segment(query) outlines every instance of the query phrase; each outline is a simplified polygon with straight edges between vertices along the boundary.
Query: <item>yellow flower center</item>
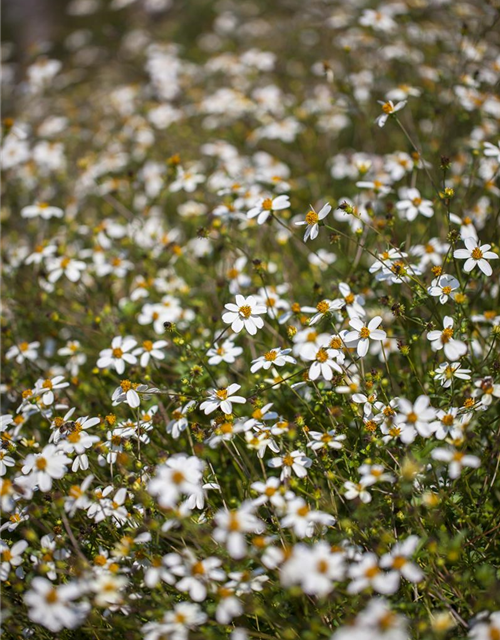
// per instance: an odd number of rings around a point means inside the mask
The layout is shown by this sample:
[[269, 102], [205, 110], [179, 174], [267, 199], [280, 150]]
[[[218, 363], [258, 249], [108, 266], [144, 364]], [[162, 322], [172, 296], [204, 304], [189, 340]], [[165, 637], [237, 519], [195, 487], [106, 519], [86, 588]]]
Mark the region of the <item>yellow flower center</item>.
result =
[[389, 114], [393, 113], [394, 109], [394, 107], [390, 102], [386, 102], [386, 103], [382, 105], [382, 110], [385, 114]]
[[172, 475], [172, 481], [178, 485], [183, 483], [185, 479], [183, 472], [179, 470], [175, 470]]
[[452, 290], [451, 286], [446, 286], [442, 288], [442, 290], [443, 294], [448, 295], [450, 295], [452, 291]]
[[324, 314], [328, 312], [329, 310], [329, 305], [327, 301], [322, 301], [317, 304], [316, 308], [318, 312]]
[[441, 337], [441, 342], [444, 344], [448, 343], [453, 336], [454, 332], [454, 330], [450, 327], [448, 327], [443, 330]]
[[412, 412], [407, 415], [407, 422], [411, 423], [409, 424], [414, 424], [417, 422], [418, 418], [418, 416], [413, 412]]
[[370, 330], [366, 327], [362, 327], [359, 333], [361, 339], [365, 339], [369, 338], [370, 334]]
[[51, 589], [46, 595], [45, 599], [48, 604], [53, 604], [57, 602], [58, 598], [57, 593], [55, 589]]
[[120, 384], [120, 385], [122, 389], [125, 393], [129, 391], [132, 387], [132, 383], [128, 380], [122, 380]]
[[246, 319], [248, 319], [251, 315], [252, 311], [250, 306], [248, 305], [244, 305], [239, 308], [239, 313]]
[[216, 391], [216, 396], [221, 400], [226, 400], [228, 396], [228, 392], [227, 389], [221, 389]]
[[319, 216], [318, 215], [315, 211], [311, 210], [306, 214], [305, 219], [308, 225], [312, 225], [317, 224], [319, 220]]
[[272, 199], [270, 198], [266, 198], [262, 203], [262, 209], [270, 211], [272, 208]]
[[153, 350], [153, 345], [152, 341], [148, 340], [147, 340], [143, 342], [143, 348], [146, 349], [144, 350], [149, 352]]
[[47, 461], [45, 458], [41, 457], [39, 457], [36, 461], [36, 466], [38, 470], [42, 471], [46, 469], [47, 465]]
[[52, 381], [48, 379], [43, 382], [42, 387], [46, 389], [52, 389]]
[[325, 349], [324, 348], [320, 348], [317, 353], [316, 356], [316, 360], [321, 363], [325, 363], [328, 359], [328, 355]]
[[472, 258], [475, 260], [481, 260], [483, 257], [483, 253], [479, 247], [475, 247], [477, 248], [474, 248], [471, 254]]
[[118, 358], [118, 359], [122, 357], [123, 353], [122, 349], [118, 347], [119, 348], [115, 348], [112, 350], [112, 354], [114, 358]]

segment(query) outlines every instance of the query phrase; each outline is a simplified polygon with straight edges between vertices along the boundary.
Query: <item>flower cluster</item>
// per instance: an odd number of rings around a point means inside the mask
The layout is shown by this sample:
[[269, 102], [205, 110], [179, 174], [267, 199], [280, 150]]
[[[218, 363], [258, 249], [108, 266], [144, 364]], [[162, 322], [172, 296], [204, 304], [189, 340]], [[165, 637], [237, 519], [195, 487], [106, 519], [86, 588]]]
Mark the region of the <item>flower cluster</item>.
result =
[[500, 131], [498, 2], [483, 0], [275, 1], [73, 0], [63, 4], [69, 19], [50, 37], [24, 51], [7, 41], [2, 49], [4, 113], [2, 150], [2, 393], [0, 426], [1, 580], [5, 638], [166, 640], [228, 639], [339, 640], [500, 640], [500, 304]]

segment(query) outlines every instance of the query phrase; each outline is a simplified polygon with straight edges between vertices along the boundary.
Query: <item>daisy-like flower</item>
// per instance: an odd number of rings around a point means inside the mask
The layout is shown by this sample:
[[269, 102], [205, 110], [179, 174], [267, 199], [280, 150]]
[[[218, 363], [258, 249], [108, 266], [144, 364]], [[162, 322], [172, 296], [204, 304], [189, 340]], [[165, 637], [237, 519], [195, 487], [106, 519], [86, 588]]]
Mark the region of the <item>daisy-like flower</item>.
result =
[[243, 352], [243, 348], [235, 345], [231, 339], [227, 339], [221, 344], [223, 345], [216, 344], [206, 352], [209, 358], [208, 363], [210, 365], [217, 365], [223, 362], [229, 364], [233, 364], [238, 356], [240, 356]]
[[312, 465], [312, 460], [305, 455], [301, 450], [295, 450], [281, 456], [275, 457], [268, 461], [268, 466], [272, 468], [282, 468], [280, 479], [281, 481], [292, 476], [292, 471], [300, 478], [307, 476], [307, 469]]
[[54, 633], [58, 632], [65, 628], [73, 629], [82, 624], [90, 608], [89, 603], [74, 603], [73, 601], [81, 595], [83, 591], [82, 587], [75, 582], [69, 582], [60, 586], [54, 586], [51, 581], [38, 575], [31, 582], [30, 589], [23, 598], [29, 609], [29, 617], [32, 621], [42, 625]]
[[492, 276], [492, 268], [488, 261], [491, 260], [498, 259], [499, 256], [494, 252], [490, 251], [491, 245], [489, 244], [479, 245], [478, 241], [473, 237], [469, 237], [464, 239], [465, 249], [458, 249], [454, 251], [454, 258], [461, 259], [465, 259], [464, 270], [466, 273], [470, 273], [476, 266], [487, 276]]
[[82, 273], [87, 267], [86, 263], [80, 260], [76, 260], [62, 255], [61, 257], [49, 258], [47, 262], [48, 280], [51, 283], [55, 283], [63, 274], [73, 283], [77, 282], [81, 277]]
[[390, 553], [383, 555], [380, 560], [380, 567], [387, 569], [391, 569], [398, 572], [407, 580], [414, 583], [417, 583], [423, 580], [424, 575], [420, 568], [408, 559], [414, 554], [419, 542], [419, 537], [415, 535], [411, 535], [403, 541], [395, 544]]
[[254, 296], [245, 297], [238, 294], [235, 298], [236, 304], [229, 303], [224, 306], [228, 310], [222, 315], [222, 319], [226, 324], [230, 324], [232, 329], [235, 333], [239, 333], [244, 327], [250, 335], [255, 335], [258, 329], [260, 329], [264, 326], [264, 322], [260, 315], [264, 314], [267, 310], [266, 306], [257, 302]]
[[305, 311], [309, 311], [309, 309], [316, 312], [310, 320], [308, 325], [310, 326], [314, 325], [327, 315], [334, 311], [338, 310], [345, 306], [344, 300], [340, 299], [331, 300], [325, 299], [318, 303], [315, 310], [313, 307], [307, 307], [302, 310]]
[[324, 448], [329, 448], [339, 450], [343, 448], [342, 442], [346, 439], [346, 435], [338, 435], [334, 429], [333, 429], [326, 432], [310, 431], [308, 435], [312, 437], [312, 442], [309, 442], [307, 446], [311, 448], [314, 451]]
[[252, 361], [252, 365], [250, 370], [253, 374], [261, 369], [267, 370], [271, 368], [271, 366], [283, 366], [287, 363], [296, 364], [296, 359], [289, 355], [291, 353], [291, 349], [282, 349], [278, 347], [267, 352], [262, 356], [259, 357]]
[[251, 488], [255, 491], [260, 494], [253, 502], [254, 505], [259, 506], [268, 502], [269, 502], [275, 507], [280, 510], [285, 506], [285, 500], [280, 490], [281, 484], [279, 478], [273, 476], [268, 478], [265, 483], [261, 481], [259, 481], [252, 483]]
[[500, 161], [500, 140], [496, 145], [489, 142], [484, 142], [484, 155], [488, 157], [495, 158], [499, 163]]
[[295, 534], [300, 538], [308, 537], [313, 535], [315, 524], [327, 526], [333, 526], [336, 521], [334, 517], [328, 514], [310, 508], [302, 497], [298, 497], [289, 500], [286, 509], [286, 513], [281, 521], [281, 525], [286, 528], [292, 527]]
[[42, 402], [47, 406], [51, 405], [54, 401], [54, 391], [65, 388], [69, 386], [69, 382], [64, 382], [64, 376], [57, 376], [51, 379], [41, 379], [36, 382], [34, 392], [36, 394], [41, 395]]
[[362, 317], [366, 315], [366, 313], [362, 305], [364, 304], [364, 297], [353, 293], [350, 287], [347, 283], [341, 282], [339, 285], [339, 291], [343, 297], [347, 312], [350, 318], [355, 317]]
[[435, 369], [435, 380], [441, 383], [444, 388], [449, 388], [452, 384], [454, 378], [461, 380], [468, 380], [471, 378], [470, 374], [472, 370], [461, 368], [460, 362], [444, 362]]
[[40, 342], [36, 341], [30, 343], [26, 342], [22, 342], [9, 348], [4, 357], [8, 360], [15, 358], [16, 363], [21, 364], [26, 360], [33, 361], [38, 358], [38, 349], [40, 346]]
[[244, 557], [246, 553], [246, 548], [245, 533], [260, 533], [263, 529], [261, 521], [254, 515], [253, 511], [254, 507], [250, 502], [242, 503], [240, 508], [236, 510], [221, 509], [215, 515], [216, 528], [213, 533], [213, 538], [220, 543], [225, 543], [230, 556], [235, 559], [240, 559]]
[[401, 218], [410, 222], [416, 219], [419, 214], [428, 218], [432, 217], [434, 213], [431, 201], [422, 198], [417, 188], [403, 188], [399, 190], [399, 195], [400, 199], [395, 206], [401, 215]]
[[257, 218], [257, 222], [260, 226], [265, 223], [272, 212], [286, 209], [290, 207], [290, 201], [288, 196], [284, 195], [280, 195], [273, 199], [269, 198], [261, 199], [255, 206], [248, 211], [247, 215], [248, 219]]
[[454, 479], [458, 478], [461, 474], [463, 467], [478, 468], [480, 465], [480, 459], [476, 456], [461, 452], [452, 447], [444, 448], [438, 447], [431, 452], [431, 457], [435, 460], [442, 461], [448, 463], [448, 471], [450, 478]]
[[15, 464], [15, 459], [8, 455], [6, 450], [2, 449], [0, 451], [0, 477], [5, 475], [9, 467], [13, 467]]
[[29, 454], [26, 458], [22, 470], [22, 474], [29, 475], [34, 484], [37, 484], [42, 492], [50, 491], [53, 479], [59, 479], [63, 478], [67, 471], [67, 465], [71, 464], [71, 459], [65, 455], [53, 444], [49, 444], [38, 454]]
[[460, 284], [456, 278], [450, 275], [444, 274], [433, 280], [430, 287], [428, 287], [428, 294], [434, 297], [439, 297], [440, 304], [445, 304], [454, 291], [459, 288]]
[[175, 454], [169, 458], [165, 463], [157, 467], [156, 474], [148, 483], [148, 490], [150, 494], [157, 497], [159, 505], [163, 508], [170, 509], [176, 505], [177, 501], [181, 495], [195, 495], [203, 492], [201, 485], [203, 470], [205, 466], [204, 462], [195, 456], [188, 456], [185, 454]]
[[139, 362], [141, 367], [145, 368], [148, 366], [151, 359], [162, 360], [166, 357], [162, 350], [169, 344], [164, 340], [159, 340], [154, 342], [147, 340], [143, 341], [142, 345], [136, 348], [132, 353], [133, 356], [140, 356]]
[[8, 579], [12, 567], [18, 567], [22, 564], [24, 552], [28, 546], [28, 542], [24, 540], [21, 540], [15, 543], [10, 548], [7, 543], [0, 539], [0, 557], [1, 561], [0, 568], [0, 580], [4, 581]]
[[209, 398], [200, 405], [200, 409], [207, 415], [219, 408], [226, 414], [232, 414], [232, 403], [246, 404], [246, 398], [234, 394], [242, 387], [234, 382], [229, 387], [220, 389], [212, 389], [209, 393]]
[[351, 566], [348, 571], [348, 575], [352, 579], [347, 588], [348, 593], [355, 594], [371, 586], [376, 591], [385, 595], [396, 593], [400, 580], [398, 572], [393, 570], [385, 572], [380, 568], [377, 556], [374, 553], [370, 552], [364, 554], [359, 562]]
[[395, 106], [391, 99], [385, 103], [382, 101], [377, 101], [381, 104], [383, 113], [377, 117], [375, 121], [380, 128], [384, 127], [389, 117], [402, 109], [407, 105], [407, 101], [398, 101]]
[[383, 320], [379, 315], [370, 320], [367, 327], [361, 319], [352, 317], [348, 324], [354, 329], [346, 334], [344, 340], [350, 347], [351, 343], [357, 347], [357, 353], [359, 357], [363, 357], [367, 354], [369, 347], [369, 341], [372, 340], [381, 341], [386, 339], [386, 332], [378, 328]]
[[24, 207], [21, 211], [21, 216], [24, 218], [34, 218], [39, 217], [43, 219], [47, 220], [53, 217], [62, 218], [64, 213], [63, 210], [57, 207], [42, 202], [37, 204]]
[[112, 341], [111, 348], [105, 349], [100, 352], [97, 364], [97, 368], [106, 368], [110, 367], [114, 368], [119, 375], [122, 375], [125, 370], [125, 364], [136, 364], [137, 360], [136, 356], [129, 352], [138, 344], [135, 339], [128, 337], [116, 336]]
[[307, 349], [302, 353], [302, 357], [306, 360], [311, 360], [313, 361], [309, 369], [308, 375], [310, 380], [314, 381], [320, 377], [328, 381], [333, 380], [334, 372], [343, 373], [343, 370], [340, 364], [344, 363], [345, 355], [338, 350], [329, 348], [329, 337], [327, 337], [325, 345], [318, 348], [312, 344], [308, 344], [307, 347], [313, 347]]
[[300, 544], [294, 546], [292, 555], [283, 566], [280, 572], [281, 581], [286, 586], [298, 583], [306, 594], [324, 597], [333, 590], [334, 582], [344, 579], [345, 567], [344, 553], [337, 551], [333, 551], [330, 545], [323, 540], [310, 547]]
[[185, 405], [174, 410], [171, 414], [171, 419], [167, 425], [167, 433], [172, 435], [173, 439], [177, 439], [180, 435], [188, 426], [188, 420], [187, 416], [191, 409], [195, 405], [195, 401], [190, 401]]
[[493, 640], [500, 637], [500, 610], [492, 613], [488, 621], [481, 621], [474, 625], [470, 631], [468, 636], [469, 640]]
[[332, 208], [330, 204], [326, 203], [317, 213], [312, 206], [306, 215], [304, 220], [294, 223], [298, 226], [307, 225], [307, 227], [304, 236], [304, 242], [309, 239], [313, 240], [319, 235], [319, 222], [325, 218], [330, 212]]
[[112, 396], [113, 405], [115, 406], [124, 402], [132, 408], [136, 408], [140, 405], [141, 399], [139, 393], [146, 393], [148, 390], [152, 392], [158, 390], [151, 388], [149, 390], [147, 385], [138, 383], [133, 383], [129, 380], [122, 380], [119, 387], [116, 388]]
[[398, 398], [398, 407], [399, 411], [395, 418], [397, 425], [404, 425], [412, 427], [423, 437], [429, 437], [434, 431], [432, 424], [436, 416], [436, 410], [430, 406], [430, 400], [426, 395], [422, 395], [417, 398], [413, 404], [405, 398]]
[[435, 351], [443, 349], [446, 358], [452, 361], [460, 360], [458, 359], [467, 353], [467, 347], [465, 343], [454, 338], [453, 339], [454, 331], [453, 327], [454, 323], [453, 317], [445, 316], [443, 323], [443, 331], [433, 330], [427, 334], [427, 338], [431, 343], [431, 348]]
[[387, 472], [383, 466], [379, 464], [362, 464], [358, 470], [361, 474], [360, 484], [366, 487], [381, 482], [394, 482], [395, 480], [394, 476]]

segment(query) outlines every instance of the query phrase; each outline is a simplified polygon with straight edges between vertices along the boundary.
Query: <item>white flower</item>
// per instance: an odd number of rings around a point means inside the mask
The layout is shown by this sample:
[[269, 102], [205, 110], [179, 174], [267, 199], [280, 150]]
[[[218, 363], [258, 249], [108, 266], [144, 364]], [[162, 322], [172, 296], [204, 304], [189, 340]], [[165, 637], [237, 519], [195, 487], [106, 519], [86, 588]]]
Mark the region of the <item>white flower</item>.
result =
[[119, 375], [122, 375], [125, 370], [125, 364], [137, 364], [137, 358], [129, 351], [138, 344], [133, 338], [128, 337], [116, 336], [112, 341], [111, 348], [105, 349], [100, 352], [98, 361], [97, 362], [97, 367], [104, 368], [113, 367]]
[[38, 454], [29, 454], [26, 458], [22, 470], [23, 474], [30, 474], [30, 478], [38, 485], [41, 491], [46, 492], [52, 488], [52, 479], [62, 479], [67, 471], [67, 465], [71, 464], [71, 459], [65, 455], [53, 444], [49, 444]]
[[313, 240], [319, 235], [319, 222], [325, 218], [330, 212], [332, 208], [330, 204], [326, 203], [317, 213], [312, 206], [306, 215], [304, 220], [294, 223], [298, 226], [307, 225], [304, 237], [304, 242], [309, 239]]
[[182, 167], [178, 166], [176, 180], [170, 184], [170, 192], [176, 192], [182, 190], [191, 193], [195, 191], [198, 185], [204, 182], [206, 178], [203, 174], [196, 173], [194, 169], [185, 171]]
[[180, 435], [188, 426], [188, 421], [187, 416], [192, 407], [195, 405], [195, 401], [190, 401], [185, 405], [174, 410], [171, 415], [172, 419], [168, 422], [167, 427], [167, 433], [172, 435], [173, 439], [177, 439]]
[[228, 311], [222, 315], [223, 322], [231, 325], [231, 329], [238, 334], [244, 327], [250, 335], [255, 335], [258, 329], [260, 329], [264, 326], [264, 322], [260, 315], [266, 313], [267, 309], [265, 305], [259, 304], [253, 295], [246, 298], [239, 294], [235, 297], [236, 304], [229, 303], [224, 306]]
[[424, 575], [420, 568], [414, 563], [408, 560], [414, 553], [419, 542], [419, 537], [415, 535], [411, 535], [402, 542], [395, 544], [390, 553], [383, 555], [380, 560], [380, 567], [394, 570], [401, 574], [404, 578], [413, 583], [417, 583], [423, 580]]
[[1, 561], [0, 570], [0, 580], [4, 581], [8, 579], [12, 567], [18, 567], [22, 564], [24, 552], [28, 546], [28, 542], [24, 540], [17, 541], [10, 548], [7, 543], [0, 539], [0, 557]]
[[361, 560], [356, 564], [349, 567], [348, 574], [351, 580], [347, 588], [348, 593], [355, 594], [371, 586], [376, 591], [382, 594], [392, 594], [396, 592], [400, 581], [398, 572], [393, 570], [388, 572], [383, 572], [379, 566], [377, 556], [373, 553], [369, 552], [364, 554]]
[[484, 154], [485, 156], [495, 158], [499, 163], [500, 161], [500, 141], [495, 145], [489, 142], [484, 142]]
[[72, 601], [79, 597], [83, 590], [76, 582], [69, 582], [56, 588], [48, 579], [37, 576], [31, 582], [31, 588], [23, 598], [29, 609], [29, 617], [32, 621], [44, 626], [54, 633], [64, 628], [73, 629], [81, 624], [90, 608], [87, 603], [73, 603]]
[[397, 210], [401, 213], [401, 218], [410, 222], [414, 220], [418, 214], [428, 218], [432, 217], [434, 213], [431, 200], [422, 199], [419, 191], [415, 188], [401, 188], [399, 192], [400, 201], [396, 205]]
[[113, 407], [124, 402], [132, 408], [136, 408], [140, 406], [141, 398], [139, 393], [145, 393], [148, 391], [157, 391], [157, 389], [148, 389], [148, 386], [144, 384], [133, 383], [129, 380], [122, 380], [119, 387], [116, 388], [112, 395]]
[[263, 529], [262, 523], [253, 513], [253, 505], [250, 503], [243, 503], [239, 509], [230, 511], [226, 509], [219, 510], [215, 515], [215, 522], [217, 526], [213, 533], [213, 537], [217, 542], [226, 544], [229, 555], [236, 560], [244, 557], [246, 553], [246, 548], [245, 533], [260, 533]]
[[267, 370], [273, 366], [284, 366], [287, 362], [295, 365], [296, 360], [288, 354], [291, 353], [291, 349], [282, 349], [278, 347], [267, 352], [262, 356], [259, 357], [252, 361], [252, 365], [250, 370], [252, 374], [261, 369]]
[[195, 456], [188, 456], [185, 454], [175, 454], [169, 458], [165, 463], [157, 467], [155, 477], [149, 481], [148, 490], [150, 494], [157, 497], [159, 505], [164, 508], [173, 508], [182, 494], [191, 495], [202, 492], [201, 484], [203, 471], [205, 463]]
[[73, 283], [78, 281], [81, 277], [82, 273], [86, 268], [85, 262], [62, 256], [63, 257], [49, 258], [47, 261], [48, 277], [48, 281], [52, 283], [56, 282], [63, 274]]
[[439, 300], [441, 304], [445, 304], [453, 292], [455, 290], [459, 288], [460, 284], [456, 278], [450, 275], [444, 274], [433, 280], [430, 287], [428, 287], [428, 293], [432, 296], [436, 297], [439, 296]]
[[285, 195], [280, 195], [273, 199], [269, 198], [262, 199], [252, 208], [248, 211], [247, 215], [249, 219], [257, 218], [257, 223], [260, 225], [265, 223], [272, 211], [273, 212], [289, 208], [290, 204], [289, 197]]
[[273, 476], [268, 478], [265, 483], [261, 481], [254, 482], [251, 486], [252, 489], [262, 495], [252, 501], [254, 505], [259, 506], [268, 502], [278, 509], [282, 510], [285, 504], [285, 499], [280, 491], [281, 483], [279, 478]]
[[97, 577], [88, 584], [90, 588], [95, 594], [95, 602], [97, 606], [106, 608], [121, 603], [122, 599], [121, 591], [124, 589], [128, 582], [127, 578], [122, 575], [116, 575], [108, 571], [97, 573]]
[[333, 526], [335, 523], [335, 518], [328, 514], [318, 511], [312, 510], [307, 504], [303, 498], [299, 497], [290, 500], [286, 507], [286, 514], [281, 521], [281, 526], [287, 528], [292, 527], [295, 534], [300, 538], [308, 537], [314, 534], [314, 527], [315, 523], [327, 526]]
[[207, 415], [219, 408], [226, 414], [232, 414], [232, 403], [237, 403], [246, 404], [246, 399], [241, 396], [234, 395], [242, 386], [234, 383], [229, 386], [229, 387], [221, 389], [212, 389], [209, 393], [209, 398], [200, 405], [200, 409]]
[[478, 621], [471, 629], [468, 636], [469, 640], [493, 640], [496, 638], [500, 637], [500, 610], [495, 612], [491, 613], [489, 621]]
[[63, 210], [57, 207], [51, 206], [46, 203], [37, 203], [39, 204], [32, 205], [25, 207], [21, 210], [21, 216], [25, 218], [29, 218], [40, 217], [46, 220], [55, 217], [59, 218], [63, 216]]
[[21, 364], [26, 360], [33, 361], [38, 358], [38, 349], [40, 345], [40, 342], [37, 341], [29, 343], [27, 342], [22, 342], [9, 348], [5, 355], [6, 359], [9, 360], [15, 358], [16, 363]]
[[292, 470], [300, 478], [307, 476], [307, 469], [312, 465], [312, 460], [306, 456], [299, 450], [294, 450], [293, 452], [285, 454], [285, 455], [273, 458], [268, 461], [268, 466], [272, 468], [282, 468], [280, 479], [283, 480], [291, 476]]
[[346, 439], [346, 435], [337, 435], [336, 431], [333, 429], [326, 432], [310, 431], [309, 434], [312, 437], [313, 441], [308, 443], [308, 447], [315, 451], [325, 447], [339, 450], [343, 448], [342, 442]]
[[313, 361], [309, 369], [308, 375], [310, 380], [314, 381], [320, 377], [328, 381], [333, 380], [334, 372], [343, 373], [343, 368], [339, 365], [343, 364], [345, 357], [343, 353], [336, 349], [329, 348], [330, 340], [330, 336], [326, 336], [320, 341], [325, 345], [317, 347], [314, 343], [308, 343], [305, 346], [301, 355], [303, 359]]
[[365, 486], [360, 483], [355, 483], [351, 481], [344, 482], [345, 496], [348, 500], [353, 500], [359, 497], [359, 498], [364, 504], [371, 502], [372, 498], [371, 494], [367, 490]]
[[315, 310], [313, 307], [306, 307], [301, 310], [309, 313], [309, 310], [318, 312], [309, 320], [309, 327], [315, 324], [324, 317], [332, 312], [340, 309], [345, 306], [345, 301], [341, 299], [330, 300], [326, 299], [321, 301], [317, 305]]
[[144, 368], [148, 366], [151, 358], [158, 360], [162, 360], [166, 357], [162, 350], [169, 344], [164, 340], [159, 340], [154, 342], [147, 340], [143, 341], [142, 345], [136, 348], [132, 353], [133, 356], [140, 356], [140, 366]]
[[444, 388], [449, 388], [453, 382], [453, 378], [457, 378], [463, 380], [469, 380], [471, 371], [470, 369], [461, 368], [460, 362], [451, 362], [453, 363], [444, 362], [435, 369], [435, 380], [441, 383]]
[[375, 121], [379, 127], [384, 127], [390, 115], [394, 114], [404, 108], [408, 101], [401, 101], [396, 103], [396, 105], [390, 100], [386, 102], [378, 101], [382, 106], [383, 113], [377, 117]]
[[361, 486], [370, 486], [379, 482], [394, 482], [395, 480], [394, 476], [386, 471], [382, 465], [378, 464], [364, 464], [359, 467], [358, 471], [362, 474], [360, 481]]
[[239, 346], [235, 346], [231, 339], [226, 339], [222, 345], [214, 344], [214, 346], [207, 351], [207, 356], [209, 357], [208, 364], [211, 365], [217, 365], [223, 362], [229, 364], [233, 364], [238, 356], [239, 356], [243, 353], [243, 349]]
[[450, 478], [455, 479], [459, 477], [464, 466], [465, 467], [478, 468], [480, 465], [480, 459], [476, 456], [461, 452], [452, 447], [446, 448], [436, 448], [431, 453], [431, 457], [436, 460], [446, 462], [449, 464], [449, 474]]
[[353, 342], [357, 347], [357, 353], [359, 357], [363, 357], [367, 354], [369, 347], [369, 340], [374, 340], [381, 341], [386, 339], [386, 332], [377, 328], [381, 324], [382, 319], [379, 315], [370, 320], [367, 327], [361, 319], [357, 318], [352, 318], [349, 322], [350, 326], [354, 329], [346, 334], [344, 339], [348, 346]]
[[434, 351], [444, 349], [444, 355], [450, 360], [455, 361], [467, 353], [467, 348], [466, 344], [454, 338], [453, 339], [454, 331], [453, 327], [454, 323], [453, 317], [445, 316], [443, 322], [443, 331], [436, 330], [430, 331], [427, 335], [427, 339], [432, 342], [431, 346]]
[[413, 404], [405, 398], [399, 398], [398, 403], [399, 412], [395, 419], [398, 426], [403, 425], [414, 428], [421, 436], [426, 438], [430, 436], [434, 431], [432, 424], [436, 416], [436, 412], [434, 408], [430, 406], [430, 399], [424, 395], [420, 395]]
[[282, 567], [280, 571], [281, 582], [286, 586], [299, 584], [306, 594], [323, 597], [332, 591], [335, 581], [343, 581], [345, 570], [343, 552], [332, 551], [331, 547], [326, 541], [321, 541], [310, 547], [300, 544], [295, 545], [291, 556]]
[[353, 294], [350, 287], [347, 283], [341, 282], [339, 285], [339, 291], [343, 297], [347, 312], [350, 318], [355, 317], [362, 317], [366, 315], [366, 313], [362, 305], [364, 304], [364, 297], [360, 295]]
[[464, 239], [465, 249], [459, 249], [454, 251], [454, 258], [461, 259], [465, 259], [464, 270], [467, 273], [471, 272], [476, 266], [487, 276], [492, 276], [492, 268], [487, 260], [498, 259], [498, 255], [490, 250], [491, 246], [490, 244], [479, 245], [478, 241], [475, 238], [469, 237]]
[[41, 398], [44, 405], [49, 406], [54, 402], [54, 391], [64, 388], [69, 387], [69, 382], [64, 382], [64, 376], [57, 376], [51, 379], [39, 379], [35, 385], [34, 393], [41, 395]]

